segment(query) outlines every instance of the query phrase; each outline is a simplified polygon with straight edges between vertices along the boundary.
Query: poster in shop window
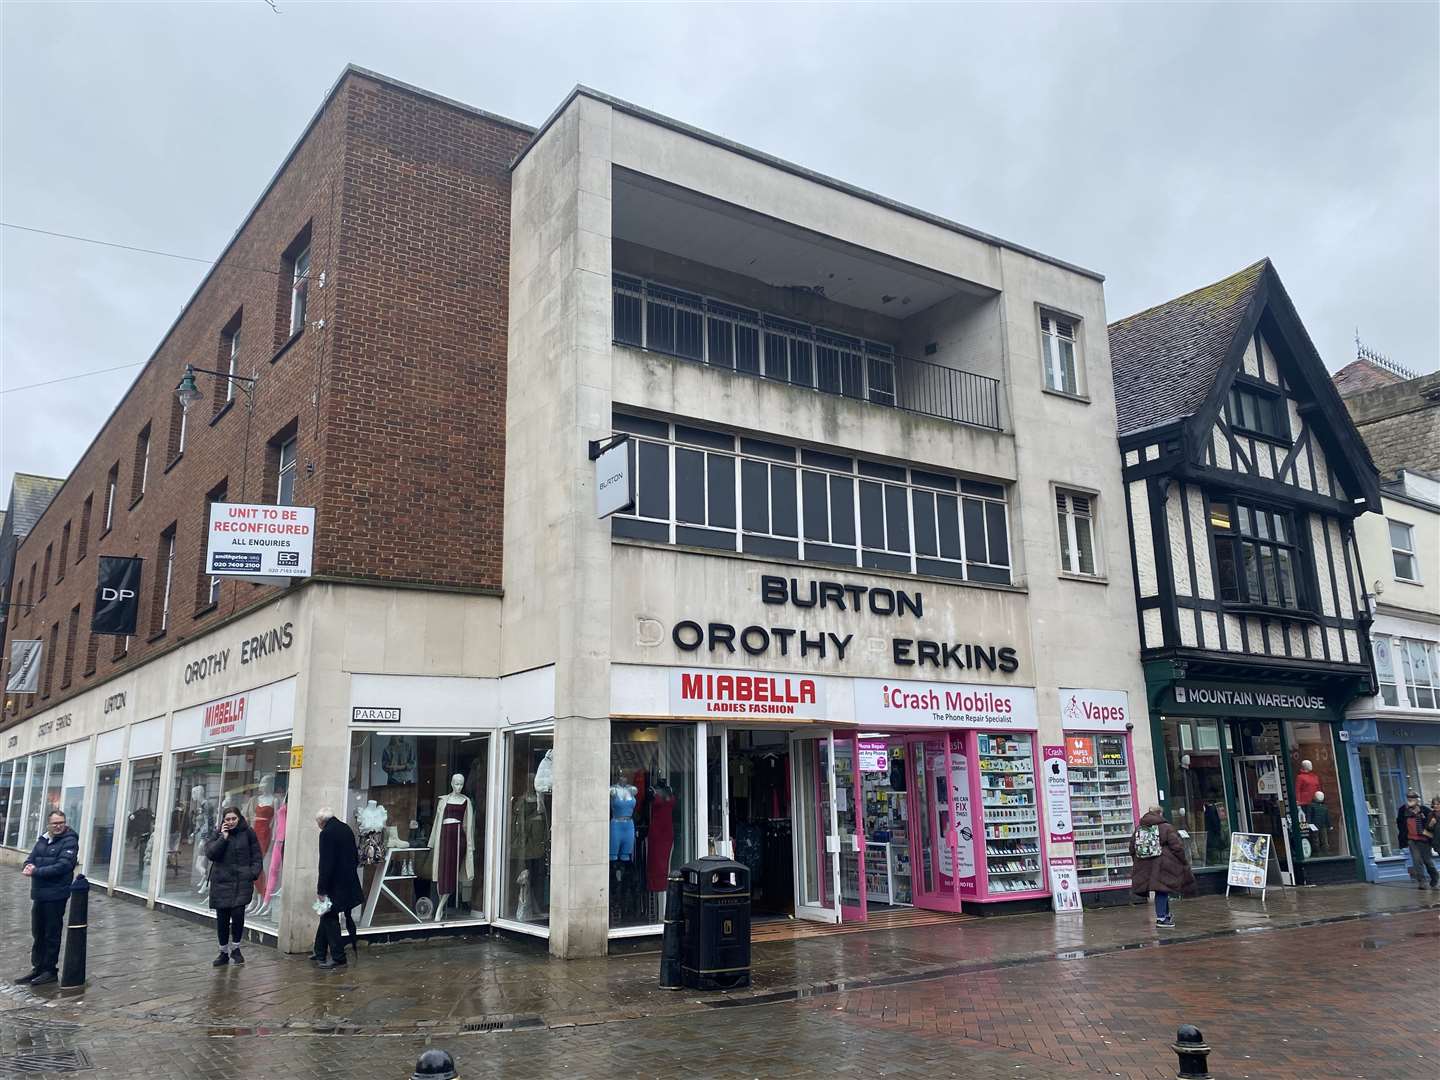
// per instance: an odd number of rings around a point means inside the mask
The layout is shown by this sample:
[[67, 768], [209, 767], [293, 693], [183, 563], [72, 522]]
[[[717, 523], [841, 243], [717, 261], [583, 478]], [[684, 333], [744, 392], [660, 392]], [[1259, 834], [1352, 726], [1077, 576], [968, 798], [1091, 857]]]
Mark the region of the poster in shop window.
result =
[[1046, 745], [1042, 747], [1043, 761], [1043, 797], [1050, 844], [1073, 842], [1073, 824], [1065, 746]]

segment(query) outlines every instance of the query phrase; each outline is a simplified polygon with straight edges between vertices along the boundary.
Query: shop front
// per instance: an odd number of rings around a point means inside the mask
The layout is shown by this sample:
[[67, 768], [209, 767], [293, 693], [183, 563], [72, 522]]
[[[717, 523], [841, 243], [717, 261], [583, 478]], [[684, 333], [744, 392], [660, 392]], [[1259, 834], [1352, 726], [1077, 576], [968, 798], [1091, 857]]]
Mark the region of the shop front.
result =
[[1352, 778], [1354, 804], [1363, 809], [1357, 821], [1367, 881], [1410, 881], [1410, 862], [1404, 846], [1400, 843], [1396, 820], [1410, 790], [1417, 791], [1426, 805], [1440, 793], [1440, 721], [1346, 718], [1343, 730]]
[[1321, 685], [1270, 683], [1174, 677], [1172, 664], [1163, 661], [1148, 665], [1157, 776], [1162, 806], [1183, 837], [1204, 890], [1223, 889], [1232, 832], [1259, 833], [1272, 837], [1269, 883], [1288, 886], [1354, 880], [1362, 876], [1351, 795], [1352, 775], [1341, 722], [1344, 693]]

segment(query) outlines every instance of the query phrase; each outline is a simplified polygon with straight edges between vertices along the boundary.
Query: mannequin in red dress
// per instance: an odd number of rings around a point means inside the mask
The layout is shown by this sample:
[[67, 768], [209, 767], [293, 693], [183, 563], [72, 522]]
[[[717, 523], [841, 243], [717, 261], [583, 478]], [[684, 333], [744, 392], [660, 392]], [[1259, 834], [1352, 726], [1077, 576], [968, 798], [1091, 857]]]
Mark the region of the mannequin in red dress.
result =
[[662, 777], [654, 784], [649, 810], [649, 827], [646, 856], [646, 887], [648, 891], [663, 893], [666, 889], [674, 838], [674, 823], [673, 818], [676, 796]]

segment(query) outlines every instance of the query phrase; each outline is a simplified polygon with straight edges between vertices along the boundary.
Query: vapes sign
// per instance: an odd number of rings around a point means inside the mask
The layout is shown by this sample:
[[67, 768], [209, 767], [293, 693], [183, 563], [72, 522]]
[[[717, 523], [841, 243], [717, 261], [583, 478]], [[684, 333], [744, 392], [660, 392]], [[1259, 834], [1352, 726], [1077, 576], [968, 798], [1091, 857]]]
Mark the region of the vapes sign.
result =
[[211, 576], [230, 577], [267, 583], [309, 577], [311, 573], [315, 512], [314, 507], [213, 503], [211, 509], [205, 573]]
[[[1128, 694], [1122, 691], [1076, 688], [1061, 688], [1059, 692], [1063, 728], [1067, 730], [1090, 731], [1125, 731], [1131, 722], [1128, 701]], [[1071, 764], [1079, 764], [1072, 759]]]

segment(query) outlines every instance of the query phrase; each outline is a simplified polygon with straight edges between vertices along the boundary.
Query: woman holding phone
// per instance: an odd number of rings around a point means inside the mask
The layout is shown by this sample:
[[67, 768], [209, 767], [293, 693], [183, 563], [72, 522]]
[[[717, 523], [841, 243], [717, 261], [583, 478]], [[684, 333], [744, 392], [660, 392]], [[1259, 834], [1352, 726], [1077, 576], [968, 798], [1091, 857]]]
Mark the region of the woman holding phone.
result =
[[216, 913], [216, 925], [220, 951], [212, 967], [245, 963], [240, 948], [245, 926], [245, 912], [254, 895], [254, 881], [259, 878], [263, 865], [260, 844], [237, 807], [224, 808], [218, 830], [206, 845], [205, 854], [211, 864], [209, 903]]

